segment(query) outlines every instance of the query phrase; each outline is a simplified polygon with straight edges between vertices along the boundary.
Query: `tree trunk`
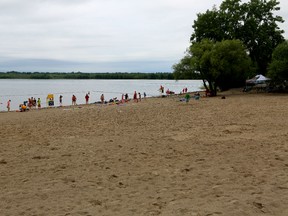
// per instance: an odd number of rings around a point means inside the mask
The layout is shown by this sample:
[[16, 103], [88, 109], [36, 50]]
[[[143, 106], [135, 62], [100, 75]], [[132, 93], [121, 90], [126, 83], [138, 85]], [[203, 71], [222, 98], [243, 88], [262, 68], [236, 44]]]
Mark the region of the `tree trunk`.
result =
[[216, 84], [210, 81], [208, 81], [209, 86], [210, 96], [216, 96], [217, 94], [217, 88]]

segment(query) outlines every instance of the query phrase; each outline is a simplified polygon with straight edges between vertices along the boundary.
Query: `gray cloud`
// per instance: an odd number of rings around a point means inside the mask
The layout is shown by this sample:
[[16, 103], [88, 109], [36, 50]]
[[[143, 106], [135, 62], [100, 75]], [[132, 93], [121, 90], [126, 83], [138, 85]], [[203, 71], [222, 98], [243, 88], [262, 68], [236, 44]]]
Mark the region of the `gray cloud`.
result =
[[[189, 45], [189, 39], [192, 32], [192, 25], [197, 13], [211, 9], [214, 4], [220, 5], [221, 0], [212, 0], [199, 2], [198, 0], [148, 0], [144, 1], [126, 0], [33, 0], [26, 1], [15, 0], [0, 0], [0, 56], [2, 60], [1, 71], [12, 70], [13, 65], [18, 70], [30, 70], [45, 71], [49, 68], [52, 72], [61, 65], [61, 69], [67, 71], [77, 70], [84, 71], [93, 71], [98, 66], [106, 71], [117, 71], [117, 65], [125, 71], [138, 71], [146, 66], [148, 71], [153, 67], [155, 71], [164, 71], [171, 70], [171, 66], [181, 58], [185, 50]], [[280, 14], [285, 20], [288, 16], [288, 3], [281, 0], [281, 10]], [[286, 30], [286, 23], [279, 26]], [[136, 64], [139, 69], [135, 68]]]

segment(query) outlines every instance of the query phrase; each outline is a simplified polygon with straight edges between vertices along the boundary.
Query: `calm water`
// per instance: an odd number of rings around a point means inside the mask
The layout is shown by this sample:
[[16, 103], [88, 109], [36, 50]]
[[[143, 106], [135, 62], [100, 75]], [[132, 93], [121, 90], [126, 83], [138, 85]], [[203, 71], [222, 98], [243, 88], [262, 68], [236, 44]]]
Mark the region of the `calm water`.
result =
[[4, 80], [0, 80], [0, 103], [0, 111], [5, 111], [7, 102], [11, 98], [11, 110], [17, 110], [20, 104], [27, 100], [30, 97], [40, 98], [42, 102], [42, 107], [47, 107], [46, 98], [48, 94], [54, 94], [55, 102], [55, 106], [59, 106], [59, 96], [63, 94], [63, 105], [71, 105], [71, 98], [74, 93], [77, 98], [77, 104], [85, 104], [85, 94], [90, 92], [90, 98], [89, 103], [93, 103], [100, 100], [100, 96], [103, 92], [106, 100], [116, 97], [121, 100], [121, 95], [128, 93], [129, 98], [133, 97], [133, 91], [141, 92], [142, 98], [145, 91], [148, 97], [156, 96], [160, 96], [159, 89], [160, 85], [164, 86], [166, 92], [167, 89], [179, 94], [183, 88], [187, 87], [189, 91], [198, 91], [202, 85], [202, 81], [198, 80], [181, 80], [177, 81], [173, 80], [24, 80], [6, 79]]

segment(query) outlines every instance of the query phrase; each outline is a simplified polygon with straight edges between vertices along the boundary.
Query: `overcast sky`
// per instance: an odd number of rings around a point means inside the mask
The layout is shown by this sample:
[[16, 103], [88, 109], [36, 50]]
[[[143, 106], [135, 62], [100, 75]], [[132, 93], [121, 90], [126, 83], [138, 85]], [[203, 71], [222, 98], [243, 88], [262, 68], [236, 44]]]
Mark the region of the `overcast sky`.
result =
[[[173, 64], [178, 62], [183, 56], [186, 49], [189, 45], [189, 39], [193, 31], [192, 25], [197, 13], [206, 11], [215, 5], [219, 6], [223, 0], [88, 0], [0, 0], [0, 71], [4, 72], [14, 70], [18, 71], [61, 72], [79, 71], [84, 72], [170, 72]], [[288, 0], [280, 0], [281, 11], [279, 13], [288, 23]], [[286, 32], [285, 37], [287, 38], [288, 26], [286, 22], [279, 26]]]

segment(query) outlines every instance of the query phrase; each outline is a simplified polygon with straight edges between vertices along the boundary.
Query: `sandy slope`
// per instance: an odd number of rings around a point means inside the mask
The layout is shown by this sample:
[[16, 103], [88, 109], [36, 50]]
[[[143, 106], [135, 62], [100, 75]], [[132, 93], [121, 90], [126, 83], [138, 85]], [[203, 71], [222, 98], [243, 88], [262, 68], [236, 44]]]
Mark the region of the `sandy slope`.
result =
[[180, 216], [184, 215], [201, 216], [223, 215], [227, 216], [288, 215], [288, 95], [258, 94], [242, 94], [238, 92], [228, 92], [225, 100], [218, 98], [202, 98], [198, 101], [192, 100], [187, 104], [180, 102], [178, 97], [148, 99], [139, 103], [130, 102], [124, 105], [93, 105], [71, 108], [71, 107], [29, 111], [25, 113], [0, 113], [0, 215], [110, 215], [145, 215]]

